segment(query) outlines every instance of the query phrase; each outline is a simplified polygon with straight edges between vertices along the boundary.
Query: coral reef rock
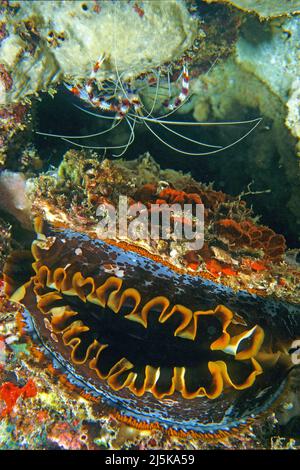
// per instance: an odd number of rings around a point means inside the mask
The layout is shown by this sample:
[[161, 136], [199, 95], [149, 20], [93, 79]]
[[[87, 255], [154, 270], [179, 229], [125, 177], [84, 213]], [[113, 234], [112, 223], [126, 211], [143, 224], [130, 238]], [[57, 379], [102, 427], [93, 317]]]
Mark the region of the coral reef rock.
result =
[[[240, 146], [232, 149], [220, 165], [219, 159], [211, 159], [208, 164], [214, 174], [224, 181], [226, 190], [230, 192], [239, 191], [238, 183], [241, 179], [241, 167], [248, 177], [248, 181], [254, 180], [257, 189], [271, 189], [267, 202], [269, 217], [281, 207], [286, 207], [285, 211], [280, 214], [282, 226], [286, 226], [296, 241], [299, 236], [300, 227], [299, 184], [300, 172], [299, 157], [299, 80], [300, 64], [298, 47], [300, 38], [300, 15], [273, 19], [262, 23], [252, 15], [245, 14], [244, 23], [240, 31], [235, 50], [226, 60], [216, 64], [209, 74], [201, 75], [193, 86], [196, 96], [194, 100], [194, 117], [199, 121], [213, 120], [218, 121], [243, 120], [247, 115], [264, 117], [262, 123], [252, 136]], [[232, 158], [234, 158], [236, 169], [232, 171]]]
[[296, 13], [300, 13], [300, 0], [284, 0], [280, 1], [276, 0], [203, 0], [207, 3], [222, 3], [234, 6], [242, 10], [247, 12], [256, 13], [261, 19], [278, 17], [285, 16]]
[[[0, 77], [2, 82], [0, 101], [4, 104], [19, 102], [23, 99], [41, 91], [48, 91], [58, 83], [64, 80], [73, 83], [79, 83], [89, 78], [94, 64], [104, 54], [105, 59], [95, 79], [115, 78], [117, 69], [124, 80], [134, 77], [166, 63], [177, 59], [192, 46], [199, 33], [199, 20], [191, 15], [184, 0], [168, 1], [143, 2], [143, 8], [138, 5], [142, 2], [74, 1], [25, 1], [19, 2], [11, 1], [0, 16], [0, 22], [5, 30], [0, 45]], [[156, 42], [159, 35], [159, 48]]]

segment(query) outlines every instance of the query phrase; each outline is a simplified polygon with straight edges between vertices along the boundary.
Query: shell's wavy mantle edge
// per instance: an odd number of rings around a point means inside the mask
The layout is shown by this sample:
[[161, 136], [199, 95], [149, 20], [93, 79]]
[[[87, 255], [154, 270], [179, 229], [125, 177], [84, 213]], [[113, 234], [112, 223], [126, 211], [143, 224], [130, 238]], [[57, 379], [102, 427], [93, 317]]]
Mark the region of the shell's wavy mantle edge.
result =
[[[166, 428], [175, 433], [183, 434], [190, 432], [213, 438], [223, 435], [241, 425], [249, 425], [249, 421], [273, 405], [282, 393], [291, 364], [288, 355], [284, 353], [287, 344], [300, 334], [299, 306], [242, 291], [235, 292], [231, 289], [200, 277], [176, 272], [171, 267], [140, 254], [132, 248], [128, 250], [67, 229], [54, 229], [37, 223], [39, 234], [32, 247], [33, 261], [30, 254], [12, 255], [5, 268], [6, 291], [12, 300], [20, 303], [28, 310], [27, 321], [43, 344], [42, 349], [60, 365], [73, 385], [78, 386], [117, 409], [119, 419], [141, 428]], [[124, 270], [124, 278], [113, 277], [102, 268], [110, 261]]]

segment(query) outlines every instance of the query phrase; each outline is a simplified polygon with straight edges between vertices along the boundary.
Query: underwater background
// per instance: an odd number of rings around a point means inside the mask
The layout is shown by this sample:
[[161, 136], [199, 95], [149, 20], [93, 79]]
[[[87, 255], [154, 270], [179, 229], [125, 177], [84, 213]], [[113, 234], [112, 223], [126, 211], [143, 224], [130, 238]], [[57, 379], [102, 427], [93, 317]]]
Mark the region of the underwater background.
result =
[[[300, 302], [300, 0], [148, 0], [30, 1], [0, 0], [0, 449], [300, 449], [299, 377]], [[116, 237], [100, 243], [97, 238], [98, 207], [117, 207], [120, 196], [126, 196], [131, 207], [142, 203], [151, 214], [152, 204], [204, 204], [204, 246], [188, 251], [185, 244], [173, 238], [147, 241]], [[195, 214], [188, 223], [194, 228]]]

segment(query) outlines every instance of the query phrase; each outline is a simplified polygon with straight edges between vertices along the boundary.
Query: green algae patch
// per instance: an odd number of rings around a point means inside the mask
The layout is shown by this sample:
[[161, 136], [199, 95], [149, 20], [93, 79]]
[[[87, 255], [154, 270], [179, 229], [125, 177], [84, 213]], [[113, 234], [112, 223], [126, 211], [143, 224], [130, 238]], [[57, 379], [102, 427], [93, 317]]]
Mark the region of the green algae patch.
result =
[[13, 427], [12, 425], [8, 424], [7, 420], [1, 420], [0, 423], [0, 450], [6, 450], [16, 448], [18, 447], [16, 443], [13, 439], [12, 437]]
[[23, 354], [27, 355], [25, 356], [30, 356], [30, 351], [28, 350], [28, 346], [26, 343], [22, 343], [20, 344], [13, 344], [12, 343], [11, 348], [15, 354], [15, 355], [19, 356]]
[[278, 17], [282, 16], [286, 16], [292, 14], [300, 13], [300, 0], [281, 0], [283, 1], [275, 0], [203, 0], [207, 3], [221, 3], [234, 6], [248, 13], [253, 13], [257, 14], [260, 18], [265, 19]]

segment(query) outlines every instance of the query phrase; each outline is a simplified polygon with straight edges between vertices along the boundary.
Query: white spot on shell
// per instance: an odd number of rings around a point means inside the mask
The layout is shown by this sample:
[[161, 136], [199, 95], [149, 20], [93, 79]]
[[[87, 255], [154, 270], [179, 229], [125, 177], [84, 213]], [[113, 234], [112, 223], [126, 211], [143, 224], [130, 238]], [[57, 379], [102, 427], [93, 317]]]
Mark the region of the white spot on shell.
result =
[[57, 336], [53, 333], [51, 333], [51, 338], [56, 342], [58, 342], [58, 340]]
[[120, 278], [124, 277], [124, 270], [117, 270], [115, 273], [116, 276]]
[[79, 256], [82, 255], [82, 249], [80, 248], [76, 248], [75, 250], [75, 254]]
[[289, 410], [293, 409], [294, 406], [292, 402], [288, 402], [290, 403], [284, 403], [283, 407], [285, 410]]
[[18, 336], [14, 335], [12, 335], [10, 336], [5, 339], [5, 343], [8, 344], [8, 345], [13, 343], [19, 341], [19, 340]]
[[48, 331], [53, 331], [52, 325], [51, 324], [48, 318], [46, 318], [45, 317], [44, 322], [46, 329], [50, 330]]

